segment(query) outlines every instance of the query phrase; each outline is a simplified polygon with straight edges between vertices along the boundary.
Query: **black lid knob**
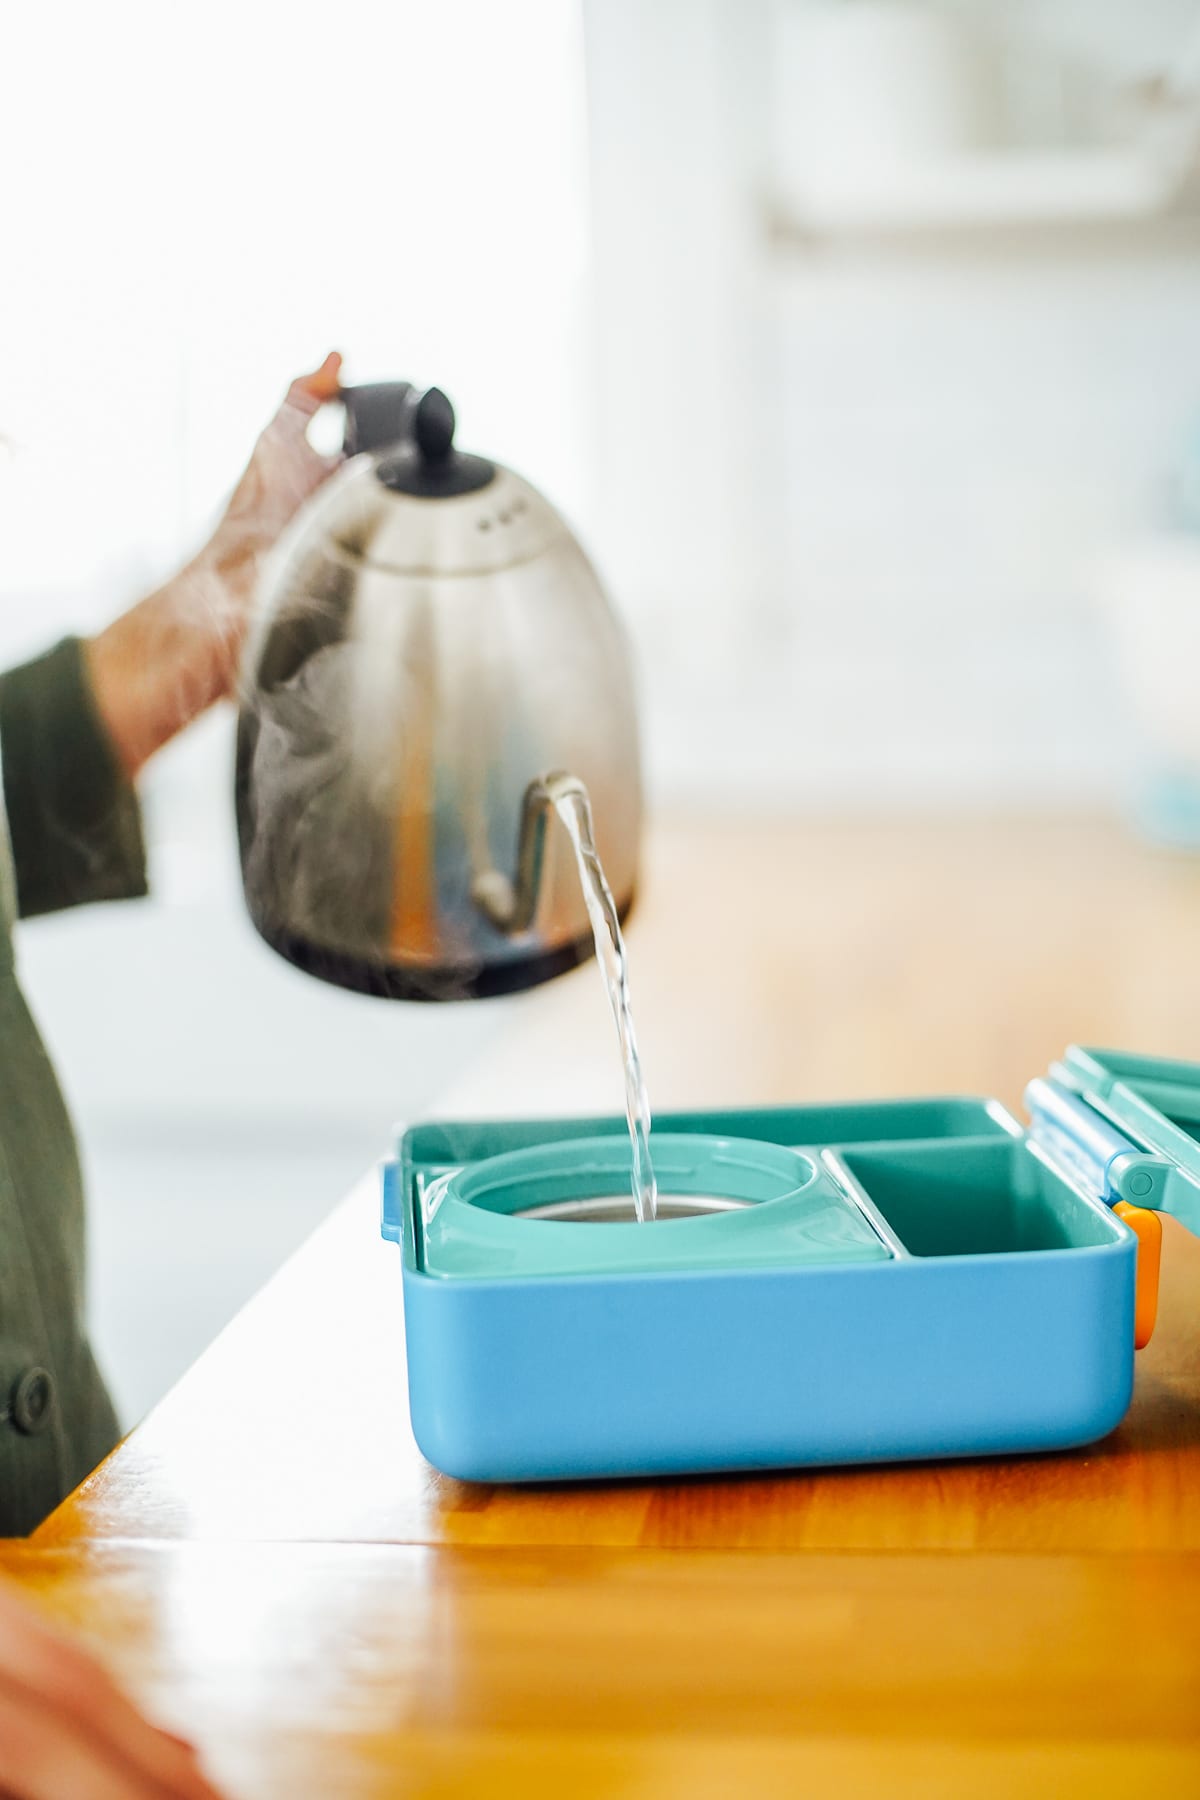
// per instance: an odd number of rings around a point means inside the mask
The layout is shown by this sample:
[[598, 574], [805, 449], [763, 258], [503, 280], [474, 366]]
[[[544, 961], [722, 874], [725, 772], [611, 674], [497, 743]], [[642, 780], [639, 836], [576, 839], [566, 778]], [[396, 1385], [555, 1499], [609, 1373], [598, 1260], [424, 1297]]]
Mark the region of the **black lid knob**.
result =
[[452, 450], [456, 422], [453, 406], [443, 391], [436, 387], [430, 387], [422, 396], [417, 405], [413, 426], [413, 436], [422, 459], [427, 465], [445, 462]]
[[377, 464], [376, 478], [391, 491], [423, 498], [450, 498], [482, 489], [494, 479], [495, 467], [490, 461], [457, 451], [453, 443], [456, 421], [453, 406], [443, 390], [431, 386], [410, 408], [406, 439]]

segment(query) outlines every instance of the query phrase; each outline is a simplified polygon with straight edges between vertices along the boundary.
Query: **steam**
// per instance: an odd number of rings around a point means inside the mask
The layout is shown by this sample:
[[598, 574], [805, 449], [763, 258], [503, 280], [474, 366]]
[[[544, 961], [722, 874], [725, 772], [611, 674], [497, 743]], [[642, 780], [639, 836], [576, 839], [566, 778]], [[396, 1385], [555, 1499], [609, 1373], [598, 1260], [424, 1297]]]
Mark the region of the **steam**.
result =
[[359, 694], [353, 646], [340, 644], [317, 649], [281, 686], [260, 690], [253, 711], [243, 706], [238, 735], [238, 821], [247, 904], [256, 923], [270, 932], [283, 919], [294, 935], [348, 955], [367, 953], [386, 964], [391, 900], [390, 795], [359, 777], [360, 750], [354, 734], [338, 728], [354, 716], [352, 706]]

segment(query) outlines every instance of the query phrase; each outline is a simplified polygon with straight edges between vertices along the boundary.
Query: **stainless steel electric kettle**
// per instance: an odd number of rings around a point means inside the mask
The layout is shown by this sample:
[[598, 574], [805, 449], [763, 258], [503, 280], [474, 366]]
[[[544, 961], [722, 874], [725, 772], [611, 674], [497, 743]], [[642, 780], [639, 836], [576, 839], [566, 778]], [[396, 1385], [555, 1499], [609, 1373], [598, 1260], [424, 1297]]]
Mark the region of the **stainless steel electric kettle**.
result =
[[637, 721], [627, 640], [583, 551], [554, 507], [512, 470], [454, 447], [454, 412], [442, 392], [391, 383], [345, 389], [347, 461], [293, 521], [265, 574], [242, 668], [237, 744], [236, 807], [244, 891], [251, 919], [268, 944], [309, 973], [358, 991], [405, 999], [444, 1000], [509, 993], [563, 972], [592, 953], [592, 936], [567, 834], [547, 827], [547, 777], [562, 770], [584, 782], [591, 795], [598, 849], [622, 916], [633, 902], [642, 807]]

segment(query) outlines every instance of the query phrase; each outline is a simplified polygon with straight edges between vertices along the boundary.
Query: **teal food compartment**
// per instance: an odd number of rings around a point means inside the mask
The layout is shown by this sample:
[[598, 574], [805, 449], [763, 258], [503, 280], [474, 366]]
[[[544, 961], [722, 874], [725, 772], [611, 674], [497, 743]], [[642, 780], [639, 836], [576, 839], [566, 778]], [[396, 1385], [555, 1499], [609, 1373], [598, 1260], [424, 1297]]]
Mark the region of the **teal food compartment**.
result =
[[607, 1219], [630, 1177], [623, 1118], [425, 1124], [407, 1132], [384, 1178], [383, 1233], [401, 1244], [409, 1388], [414, 1436], [431, 1463], [451, 1476], [493, 1482], [672, 1474], [1047, 1450], [1091, 1441], [1117, 1425], [1132, 1396], [1137, 1241], [1112, 1204], [1167, 1205], [1189, 1224], [1200, 1195], [1200, 1136], [1183, 1141], [1186, 1117], [1200, 1130], [1200, 1068], [1155, 1063], [1151, 1081], [1173, 1080], [1174, 1123], [1132, 1105], [1118, 1078], [1126, 1060], [1073, 1050], [1047, 1081], [1031, 1084], [1029, 1134], [997, 1102], [957, 1098], [662, 1116], [651, 1140], [665, 1214], [652, 1226]]

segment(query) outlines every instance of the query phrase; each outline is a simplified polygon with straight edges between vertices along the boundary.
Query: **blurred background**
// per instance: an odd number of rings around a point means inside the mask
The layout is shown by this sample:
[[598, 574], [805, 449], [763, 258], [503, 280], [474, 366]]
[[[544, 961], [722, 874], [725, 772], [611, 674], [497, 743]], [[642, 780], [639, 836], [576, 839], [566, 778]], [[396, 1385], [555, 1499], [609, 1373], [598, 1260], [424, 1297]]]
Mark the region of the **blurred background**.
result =
[[[772, 813], [1117, 812], [1132, 831], [1188, 854], [1200, 839], [1200, 0], [504, 0], [341, 0], [209, 0], [204, 8], [67, 0], [6, 22], [9, 85], [0, 125], [5, 276], [0, 292], [0, 656], [8, 665], [70, 630], [91, 630], [166, 575], [200, 540], [292, 374], [341, 347], [350, 380], [401, 376], [445, 386], [460, 409], [460, 442], [513, 464], [567, 512], [593, 552], [635, 637], [654, 807]], [[534, 997], [489, 1008], [391, 1009], [304, 982], [256, 941], [240, 909], [230, 797], [231, 719], [211, 717], [161, 757], [145, 781], [154, 899], [31, 924], [21, 935], [25, 979], [81, 1125], [91, 1186], [95, 1331], [127, 1422], [135, 1419], [383, 1147], [389, 1123], [417, 1113]]]

